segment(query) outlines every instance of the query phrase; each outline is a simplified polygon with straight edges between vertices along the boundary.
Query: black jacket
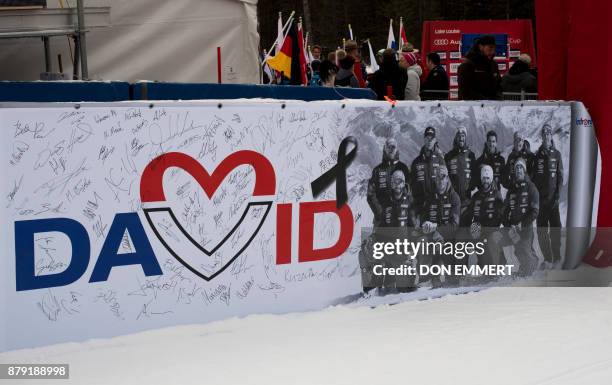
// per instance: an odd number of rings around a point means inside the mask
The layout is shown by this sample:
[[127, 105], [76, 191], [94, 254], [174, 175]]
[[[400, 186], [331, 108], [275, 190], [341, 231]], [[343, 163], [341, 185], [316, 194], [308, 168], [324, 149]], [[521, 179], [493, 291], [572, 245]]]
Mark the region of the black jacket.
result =
[[431, 70], [423, 84], [421, 86], [421, 100], [434, 100], [447, 99], [449, 94], [434, 92], [427, 92], [430, 91], [449, 91], [449, 79], [446, 71], [443, 66], [439, 65]]
[[400, 68], [396, 61], [381, 64], [381, 68], [375, 72], [369, 85], [369, 87], [375, 91], [379, 100], [384, 100], [384, 98], [387, 94], [387, 86], [391, 86], [394, 99], [399, 100], [404, 100], [405, 96], [405, 90], [408, 79], [407, 70]]
[[470, 218], [469, 224], [477, 223], [484, 227], [499, 227], [502, 222], [502, 217], [504, 204], [500, 192], [493, 186], [488, 192], [480, 189], [473, 195], [468, 211]]
[[437, 230], [445, 240], [450, 240], [454, 235], [459, 225], [460, 209], [461, 203], [458, 196], [449, 183], [447, 190], [441, 194], [436, 191], [429, 195], [424, 203], [421, 216], [421, 223], [428, 221], [437, 224]]
[[454, 189], [459, 196], [462, 203], [466, 202], [471, 196], [471, 192], [473, 188], [472, 178], [477, 178], [477, 176], [474, 172], [474, 168], [476, 167], [476, 159], [474, 154], [466, 145], [463, 149], [455, 145], [452, 150], [447, 153], [444, 158], [448, 169], [450, 180]]
[[531, 171], [531, 177], [533, 182], [537, 188], [543, 205], [545, 204], [554, 206], [558, 203], [561, 189], [563, 182], [563, 166], [560, 152], [552, 146], [547, 150], [541, 146], [534, 156]]
[[482, 55], [476, 48], [467, 54], [465, 62], [460, 65], [458, 69], [458, 100], [500, 100], [501, 96], [500, 77], [497, 63], [494, 60]]
[[527, 175], [523, 181], [513, 183], [507, 193], [504, 204], [503, 221], [504, 226], [516, 225], [520, 224], [524, 227], [531, 226], [532, 222], [538, 217], [539, 209], [539, 194], [537, 188]]
[[417, 214], [420, 214], [419, 210], [427, 197], [436, 191], [436, 173], [438, 166], [445, 165], [444, 156], [437, 144], [432, 151], [423, 146], [418, 157], [413, 160], [411, 167], [411, 188], [415, 205], [417, 209]]
[[404, 171], [407, 184], [410, 179], [409, 170], [407, 166], [403, 162], [399, 161], [399, 155], [397, 152], [395, 159], [388, 159], [383, 151], [383, 158], [381, 163], [373, 169], [372, 175], [368, 183], [367, 196], [368, 203], [374, 214], [375, 226], [381, 223], [386, 208], [392, 205], [391, 199], [392, 195], [391, 177], [394, 171], [398, 169]]

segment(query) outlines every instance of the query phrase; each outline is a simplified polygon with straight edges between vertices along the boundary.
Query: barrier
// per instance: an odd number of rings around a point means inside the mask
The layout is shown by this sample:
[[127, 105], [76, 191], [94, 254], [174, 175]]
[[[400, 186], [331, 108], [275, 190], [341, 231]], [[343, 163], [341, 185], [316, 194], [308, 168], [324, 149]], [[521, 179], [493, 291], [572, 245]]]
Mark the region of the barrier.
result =
[[265, 85], [186, 83], [144, 82], [132, 84], [132, 99], [137, 100], [178, 100], [227, 99], [254, 98], [267, 98], [285, 100], [301, 100], [306, 101], [352, 99], [367, 99], [376, 100], [376, 95], [371, 89], [313, 87], [291, 86]]
[[41, 81], [37, 82], [0, 82], [0, 102], [106, 102], [136, 100], [191, 100], [214, 99], [267, 98], [285, 100], [300, 100], [307, 101], [351, 99], [365, 99], [376, 100], [376, 94], [369, 89], [311, 87], [264, 85], [218, 84], [192, 83], [139, 82], [131, 85], [125, 82], [69, 81]]
[[129, 100], [130, 96], [129, 91], [129, 83], [125, 82], [106, 82], [90, 81], [86, 82], [76, 81], [49, 81], [27, 82], [0, 81], [0, 102], [108, 102]]
[[[64, 342], [113, 336], [172, 325], [205, 322], [256, 313], [279, 313], [319, 309], [354, 297], [363, 289], [359, 259], [367, 255], [361, 229], [403, 218], [401, 213], [390, 214], [382, 199], [389, 199], [390, 184], [385, 159], [396, 157], [385, 145], [388, 138], [396, 139], [398, 160], [410, 167], [411, 183], [427, 178], [417, 160], [426, 127], [434, 127], [440, 150], [450, 151], [459, 125], [467, 127], [467, 145], [480, 157], [488, 130], [496, 130], [499, 153], [506, 158], [512, 149], [514, 130], [519, 130], [535, 150], [540, 142], [540, 132], [546, 123], [553, 128], [553, 139], [563, 165], [559, 207], [563, 227], [592, 227], [592, 208], [597, 199], [598, 148], [587, 112], [580, 103], [506, 102], [425, 102], [327, 101], [320, 102], [241, 100], [220, 102], [216, 100], [199, 102], [42, 104], [0, 104], [1, 141], [6, 147], [0, 169], [3, 197], [0, 236], [0, 351]], [[579, 264], [589, 241], [565, 240], [565, 262], [571, 266]], [[449, 159], [448, 172], [458, 171]], [[346, 193], [347, 203], [337, 202]]]

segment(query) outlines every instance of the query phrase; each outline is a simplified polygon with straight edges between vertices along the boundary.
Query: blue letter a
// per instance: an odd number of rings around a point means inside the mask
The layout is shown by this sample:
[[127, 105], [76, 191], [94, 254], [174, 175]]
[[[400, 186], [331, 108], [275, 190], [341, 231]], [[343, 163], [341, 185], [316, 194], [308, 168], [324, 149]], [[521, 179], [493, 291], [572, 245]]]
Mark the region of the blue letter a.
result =
[[[146, 276], [157, 275], [163, 274], [152, 249], [137, 213], [122, 213], [116, 215], [110, 228], [107, 237], [100, 253], [89, 282], [98, 282], [107, 280], [111, 270], [114, 266], [137, 265], [141, 265]], [[135, 251], [130, 253], [117, 254], [126, 230], [132, 240]]]

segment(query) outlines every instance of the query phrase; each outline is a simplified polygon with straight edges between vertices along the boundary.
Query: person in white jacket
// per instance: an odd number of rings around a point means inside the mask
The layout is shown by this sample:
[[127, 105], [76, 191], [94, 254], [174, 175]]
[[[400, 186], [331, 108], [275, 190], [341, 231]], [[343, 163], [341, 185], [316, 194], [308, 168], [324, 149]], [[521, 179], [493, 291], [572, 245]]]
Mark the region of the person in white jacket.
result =
[[422, 68], [418, 65], [417, 61], [418, 61], [417, 57], [414, 53], [410, 52], [402, 52], [400, 56], [399, 62], [399, 66], [407, 70], [408, 78], [405, 90], [405, 96], [404, 100], [411, 100], [420, 101], [420, 78], [422, 74]]

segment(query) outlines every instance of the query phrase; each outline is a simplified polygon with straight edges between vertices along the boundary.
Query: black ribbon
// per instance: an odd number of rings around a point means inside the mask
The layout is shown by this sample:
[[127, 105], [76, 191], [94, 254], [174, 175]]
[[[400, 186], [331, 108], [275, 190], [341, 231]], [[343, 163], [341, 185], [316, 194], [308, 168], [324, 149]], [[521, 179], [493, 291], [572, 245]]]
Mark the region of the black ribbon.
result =
[[[336, 183], [336, 200], [337, 208], [340, 209], [348, 200], [346, 174], [346, 170], [355, 158], [357, 153], [357, 142], [356, 138], [352, 136], [348, 136], [342, 140], [338, 148], [337, 161], [336, 165], [327, 171], [311, 183], [311, 187], [313, 196], [315, 199], [335, 181]], [[348, 144], [353, 144], [354, 148], [349, 152], [347, 153]]]

